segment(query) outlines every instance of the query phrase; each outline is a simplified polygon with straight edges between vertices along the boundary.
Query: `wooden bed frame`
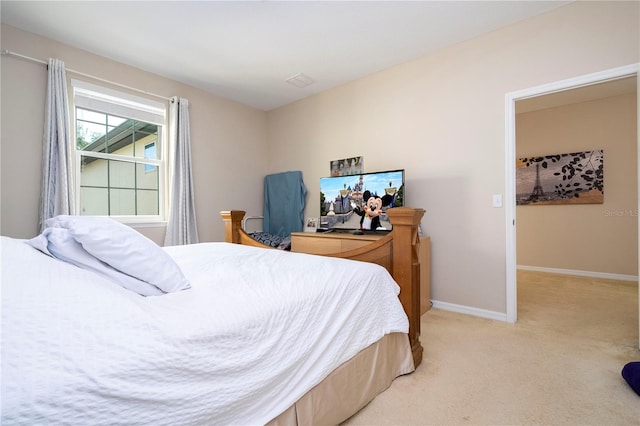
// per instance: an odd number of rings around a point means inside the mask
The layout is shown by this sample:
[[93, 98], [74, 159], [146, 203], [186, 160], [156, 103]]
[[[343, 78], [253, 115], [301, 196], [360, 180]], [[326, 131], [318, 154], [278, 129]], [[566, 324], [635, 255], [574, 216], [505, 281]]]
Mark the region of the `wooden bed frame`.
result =
[[[409, 319], [409, 331], [408, 335], [415, 367], [422, 362], [423, 348], [419, 340], [420, 332], [420, 266], [418, 258], [419, 241], [418, 226], [425, 212], [424, 209], [405, 207], [390, 208], [387, 213], [394, 229], [384, 237], [364, 247], [344, 252], [328, 254], [324, 256], [338, 257], [375, 263], [386, 268], [401, 288], [399, 298]], [[245, 215], [245, 211], [235, 210], [220, 212], [225, 224], [225, 236], [227, 242], [273, 249], [262, 244], [254, 239], [242, 229], [242, 220]]]

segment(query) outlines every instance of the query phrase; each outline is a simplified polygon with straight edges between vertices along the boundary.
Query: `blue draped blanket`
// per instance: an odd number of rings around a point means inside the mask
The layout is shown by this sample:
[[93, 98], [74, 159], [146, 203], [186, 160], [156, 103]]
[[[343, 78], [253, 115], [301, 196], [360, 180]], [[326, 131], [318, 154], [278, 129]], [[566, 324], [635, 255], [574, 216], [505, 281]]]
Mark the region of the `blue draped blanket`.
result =
[[282, 237], [287, 237], [293, 232], [298, 232], [304, 230], [304, 213], [306, 189], [302, 177], [302, 172], [298, 171], [289, 171], [265, 176], [264, 185], [264, 218], [263, 227], [264, 231], [272, 234], [276, 234]]

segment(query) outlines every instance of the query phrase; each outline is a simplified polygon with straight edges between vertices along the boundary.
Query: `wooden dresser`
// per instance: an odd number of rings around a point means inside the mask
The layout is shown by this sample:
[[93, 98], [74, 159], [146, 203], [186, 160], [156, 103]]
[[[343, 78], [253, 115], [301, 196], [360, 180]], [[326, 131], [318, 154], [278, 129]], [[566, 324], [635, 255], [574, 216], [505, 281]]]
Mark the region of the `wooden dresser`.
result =
[[[386, 234], [376, 234], [354, 235], [351, 233], [334, 232], [324, 233], [300, 232], [294, 232], [291, 236], [291, 251], [296, 252], [314, 254], [326, 254], [343, 252], [359, 248], [367, 245], [383, 237]], [[431, 305], [430, 292], [430, 278], [431, 274], [430, 267], [430, 237], [425, 236], [420, 238], [420, 246], [418, 256], [420, 263], [420, 313], [421, 315], [430, 309]]]

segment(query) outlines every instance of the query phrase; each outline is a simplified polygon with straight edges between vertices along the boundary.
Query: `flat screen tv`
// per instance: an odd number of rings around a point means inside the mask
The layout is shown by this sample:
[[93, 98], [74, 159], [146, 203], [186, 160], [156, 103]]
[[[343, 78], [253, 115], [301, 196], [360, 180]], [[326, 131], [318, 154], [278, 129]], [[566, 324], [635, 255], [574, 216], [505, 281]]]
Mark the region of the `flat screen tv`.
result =
[[383, 171], [345, 176], [320, 178], [320, 211], [319, 230], [323, 231], [338, 230], [362, 230], [362, 213], [365, 205], [370, 197], [380, 198], [382, 202], [382, 212], [380, 216], [380, 226], [370, 231], [390, 231], [392, 228], [385, 210], [394, 207], [404, 206], [404, 169], [397, 170]]

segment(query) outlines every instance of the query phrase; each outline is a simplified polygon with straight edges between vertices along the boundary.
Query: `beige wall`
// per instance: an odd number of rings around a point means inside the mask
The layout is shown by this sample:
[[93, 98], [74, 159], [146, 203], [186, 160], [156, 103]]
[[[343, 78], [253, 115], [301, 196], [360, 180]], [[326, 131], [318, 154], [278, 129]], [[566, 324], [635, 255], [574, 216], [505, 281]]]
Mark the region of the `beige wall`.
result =
[[551, 82], [639, 62], [639, 2], [576, 2], [545, 14], [440, 51], [420, 59], [380, 72], [269, 113], [269, 171], [300, 167], [310, 192], [307, 215], [316, 215], [319, 210], [318, 189], [319, 177], [329, 174], [329, 160], [362, 155], [366, 171], [406, 168], [406, 204], [427, 209], [422, 228], [432, 237], [432, 298], [437, 301], [497, 313], [506, 313], [506, 238], [504, 208], [492, 208], [492, 195], [505, 192], [505, 94]]
[[[219, 211], [232, 208], [248, 210], [251, 214], [261, 214], [263, 202], [263, 178], [266, 173], [266, 113], [247, 106], [218, 97], [186, 85], [67, 46], [2, 24], [1, 32], [3, 48], [28, 56], [44, 60], [52, 56], [63, 60], [67, 68], [167, 97], [175, 95], [189, 99], [190, 109], [193, 167], [198, 228], [201, 241], [224, 241], [224, 233]], [[1, 63], [1, 202], [0, 234], [23, 239], [34, 236], [37, 232], [44, 112], [44, 96], [46, 89], [46, 66], [14, 57], [2, 56]], [[142, 233], [162, 244], [164, 237], [164, 227], [140, 227]], [[67, 78], [86, 79], [68, 71]], [[87, 80], [96, 84], [103, 83]]]
[[638, 235], [637, 136], [637, 126], [636, 93], [603, 99], [525, 113], [516, 115], [517, 148], [516, 153], [517, 158], [604, 149], [604, 204], [535, 206], [537, 205], [517, 206], [517, 265], [637, 276], [638, 272]]

